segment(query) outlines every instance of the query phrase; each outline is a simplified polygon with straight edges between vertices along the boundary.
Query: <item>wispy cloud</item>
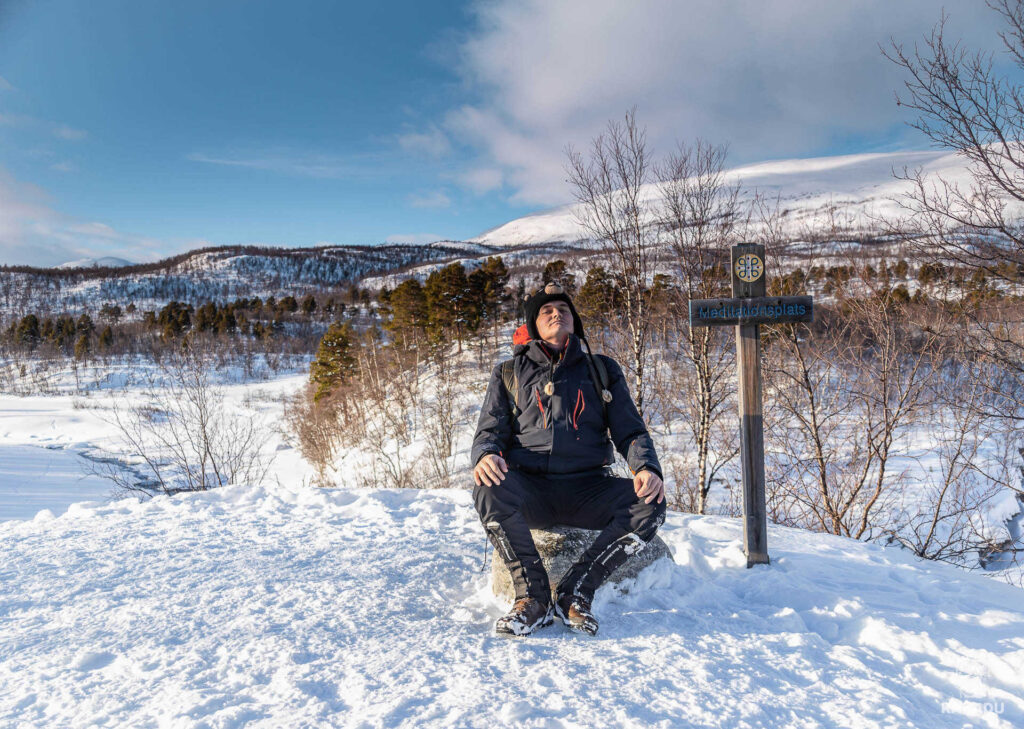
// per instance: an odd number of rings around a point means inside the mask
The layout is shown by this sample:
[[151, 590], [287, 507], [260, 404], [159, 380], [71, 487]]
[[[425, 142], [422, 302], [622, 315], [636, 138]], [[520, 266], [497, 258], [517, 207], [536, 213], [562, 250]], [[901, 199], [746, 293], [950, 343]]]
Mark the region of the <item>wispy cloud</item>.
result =
[[76, 165], [67, 161], [50, 164], [49, 169], [59, 172], [72, 172], [78, 169]]
[[88, 134], [86, 131], [73, 128], [66, 125], [60, 124], [55, 126], [52, 130], [53, 135], [59, 139], [70, 141], [79, 141], [87, 138]]
[[432, 125], [424, 131], [420, 132], [414, 131], [399, 135], [398, 140], [399, 146], [405, 151], [437, 159], [449, 153], [452, 149], [450, 141], [444, 132], [436, 126]]
[[0, 76], [0, 91], [10, 91], [15, 90], [15, 87], [6, 79], [2, 76]]
[[33, 118], [25, 115], [10, 113], [0, 113], [0, 124], [7, 126], [24, 126], [34, 121]]
[[80, 141], [88, 137], [88, 132], [64, 124], [52, 122], [27, 115], [12, 113], [0, 113], [0, 125], [40, 130], [44, 130], [54, 137], [66, 141]]
[[451, 201], [447, 194], [441, 190], [411, 194], [408, 199], [411, 206], [418, 208], [424, 208], [428, 209], [435, 208], [446, 208], [451, 205]]
[[495, 167], [481, 167], [467, 170], [455, 175], [455, 179], [464, 187], [477, 194], [483, 194], [502, 187], [504, 176], [502, 170]]
[[263, 154], [241, 154], [210, 155], [203, 153], [189, 153], [187, 159], [200, 163], [267, 171], [286, 175], [328, 179], [333, 179], [376, 176], [380, 171], [367, 159], [344, 157], [313, 153], [303, 153], [283, 151]]

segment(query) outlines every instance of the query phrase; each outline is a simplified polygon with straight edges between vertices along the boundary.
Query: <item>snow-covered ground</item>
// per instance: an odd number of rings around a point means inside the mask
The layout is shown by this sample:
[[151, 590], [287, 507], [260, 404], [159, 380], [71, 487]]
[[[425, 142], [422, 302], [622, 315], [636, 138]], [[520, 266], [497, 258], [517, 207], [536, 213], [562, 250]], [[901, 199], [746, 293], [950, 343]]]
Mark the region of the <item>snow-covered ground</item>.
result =
[[[57, 516], [77, 501], [104, 502], [118, 497], [112, 481], [92, 474], [103, 469], [98, 461], [115, 460], [137, 467], [139, 461], [137, 454], [127, 453], [113, 417], [114, 396], [122, 408], [145, 399], [141, 382], [156, 375], [155, 368], [133, 363], [88, 371], [88, 387], [82, 395], [56, 394], [29, 396], [0, 394], [0, 520], [29, 519], [45, 508]], [[236, 371], [218, 373], [226, 405], [241, 417], [258, 419], [265, 424], [267, 439], [263, 453], [269, 465], [267, 483], [310, 483], [313, 471], [288, 441], [281, 425], [282, 397], [298, 391], [307, 380], [307, 375], [286, 373], [268, 381], [240, 382]], [[55, 392], [75, 392], [74, 379], [69, 372], [53, 372], [50, 385]]]
[[640, 575], [627, 596], [603, 587], [595, 601], [602, 628], [595, 638], [572, 634], [557, 624], [525, 640], [493, 636], [492, 623], [505, 607], [491, 597], [481, 562], [483, 537], [468, 491], [317, 490], [299, 487], [231, 487], [214, 492], [73, 508], [64, 516], [0, 524], [4, 556], [0, 571], [0, 725], [23, 727], [465, 727], [721, 726], [736, 727], [1012, 727], [1024, 725], [1024, 606], [1015, 588], [941, 565], [918, 563], [899, 550], [771, 526], [771, 566], [745, 569], [739, 520], [671, 513], [662, 533], [677, 561], [658, 563]]
[[[915, 560], [905, 550], [773, 526], [768, 530], [772, 565], [745, 570], [739, 519], [671, 513], [662, 533], [676, 557], [647, 569], [626, 594], [604, 587], [595, 601], [602, 629], [595, 639], [569, 633], [559, 624], [518, 642], [493, 636], [493, 621], [508, 607], [491, 596], [483, 567], [484, 536], [466, 490], [315, 489], [312, 471], [282, 429], [282, 397], [303, 387], [304, 373], [244, 384], [232, 373], [220, 374], [226, 405], [239, 415], [268, 423], [267, 457], [274, 457], [265, 483], [147, 501], [109, 499], [110, 487], [71, 472], [80, 455], [131, 460], [110, 420], [111, 390], [130, 400], [142, 394], [122, 373], [112, 372], [84, 395], [0, 396], [0, 727], [152, 726], [156, 727], [629, 726], [830, 726], [1010, 727], [1024, 725], [1024, 602], [1019, 589], [975, 573]], [[454, 484], [464, 480], [480, 382], [467, 348], [459, 376], [459, 433], [451, 461]], [[335, 481], [349, 485], [368, 481], [366, 454], [341, 453]], [[419, 459], [424, 431], [403, 457]], [[426, 392], [441, 392], [428, 374]]]

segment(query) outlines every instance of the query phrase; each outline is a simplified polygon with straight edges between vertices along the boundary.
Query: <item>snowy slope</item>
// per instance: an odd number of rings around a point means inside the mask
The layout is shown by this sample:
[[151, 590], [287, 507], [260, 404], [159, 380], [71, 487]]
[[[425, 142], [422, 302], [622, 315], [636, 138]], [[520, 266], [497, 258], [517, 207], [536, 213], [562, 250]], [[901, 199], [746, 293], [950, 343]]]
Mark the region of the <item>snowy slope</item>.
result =
[[743, 568], [740, 521], [671, 513], [662, 533], [676, 555], [676, 565], [662, 562], [645, 571], [625, 597], [603, 587], [595, 604], [603, 626], [595, 639], [571, 634], [558, 624], [521, 641], [494, 637], [491, 624], [505, 607], [491, 599], [481, 567], [483, 536], [467, 491], [328, 491], [300, 488], [233, 487], [203, 494], [71, 508], [67, 515], [0, 524], [0, 687], [0, 725], [26, 727], [397, 727], [791, 726], [1008, 727], [1024, 725], [1024, 610], [1018, 589], [940, 565], [916, 563], [899, 550], [770, 526], [771, 567]]
[[125, 259], [112, 256], [105, 256], [97, 258], [86, 258], [66, 262], [57, 266], [58, 269], [93, 268], [99, 267], [106, 268], [115, 268], [133, 265], [133, 263]]
[[[822, 226], [828, 224], [827, 208], [834, 205], [839, 222], [866, 230], [877, 228], [880, 216], [895, 220], [904, 213], [894, 201], [910, 189], [908, 183], [895, 180], [892, 173], [921, 168], [927, 173], [966, 186], [969, 179], [963, 158], [946, 152], [899, 152], [880, 154], [864, 154], [764, 162], [735, 168], [724, 175], [725, 184], [740, 184], [748, 199], [757, 191], [773, 202], [778, 199], [781, 211], [788, 211], [785, 220], [795, 234], [803, 225]], [[553, 241], [572, 241], [589, 236], [576, 222], [573, 204], [521, 218], [487, 231], [472, 240], [490, 246], [534, 245]], [[652, 203], [658, 196], [656, 186], [648, 185], [643, 197]]]

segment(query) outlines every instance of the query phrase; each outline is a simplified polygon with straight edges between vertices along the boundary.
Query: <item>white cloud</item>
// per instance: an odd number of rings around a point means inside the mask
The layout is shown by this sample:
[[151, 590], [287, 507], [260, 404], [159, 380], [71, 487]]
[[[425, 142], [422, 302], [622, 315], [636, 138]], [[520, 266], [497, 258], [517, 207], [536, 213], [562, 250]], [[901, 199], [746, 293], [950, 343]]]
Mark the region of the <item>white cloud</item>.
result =
[[406, 151], [436, 159], [444, 156], [451, 151], [451, 144], [443, 131], [432, 124], [425, 132], [409, 132], [398, 136], [399, 146]]
[[213, 156], [202, 153], [189, 153], [186, 158], [192, 161], [209, 164], [262, 170], [289, 175], [322, 179], [332, 179], [373, 176], [379, 173], [379, 168], [362, 160], [325, 154], [297, 152], [292, 150], [278, 150], [261, 153], [244, 153]]
[[[563, 150], [568, 142], [583, 148], [611, 120], [635, 105], [653, 146], [662, 151], [697, 136], [730, 145], [732, 162], [814, 154], [847, 137], [890, 142], [893, 134], [903, 134], [905, 118], [892, 98], [903, 79], [899, 69], [882, 57], [878, 48], [891, 38], [914, 41], [931, 29], [943, 8], [932, 0], [862, 0], [854, 4], [813, 0], [649, 0], [626, 4], [617, 0], [477, 0], [475, 28], [462, 40], [457, 63], [473, 101], [448, 111], [442, 126], [452, 139], [469, 142], [477, 156], [457, 179], [468, 188], [482, 193], [506, 184], [518, 202], [551, 204], [568, 200]], [[996, 17], [973, 0], [952, 0], [946, 4], [952, 34], [964, 37], [970, 47], [997, 48]]]
[[60, 172], [72, 172], [77, 170], [77, 168], [73, 163], [66, 161], [51, 164], [49, 168], [52, 170]]
[[447, 194], [441, 190], [411, 194], [408, 199], [411, 206], [419, 208], [446, 208], [451, 205], [451, 201]]
[[7, 126], [22, 126], [30, 123], [34, 120], [29, 116], [18, 114], [4, 113], [0, 113], [0, 124]]
[[60, 139], [68, 141], [79, 141], [84, 139], [89, 135], [83, 130], [77, 129], [61, 124], [54, 127], [52, 131], [54, 136]]
[[431, 233], [413, 233], [409, 234], [395, 234], [388, 236], [385, 240], [386, 243], [411, 245], [420, 245], [427, 244], [442, 240], [445, 240], [445, 236]]
[[0, 76], [0, 91], [10, 91], [16, 88], [6, 79], [2, 76]]
[[150, 260], [158, 256], [161, 243], [155, 239], [123, 233], [101, 222], [85, 221], [60, 213], [52, 207], [49, 195], [38, 186], [18, 181], [5, 170], [0, 169], [0, 264], [16, 265], [53, 266], [72, 260], [109, 256], [115, 256], [135, 261]]
[[0, 113], [0, 124], [8, 126], [47, 130], [56, 138], [67, 141], [80, 141], [88, 137], [88, 133], [83, 130], [77, 129], [64, 124], [55, 123], [22, 114]]
[[70, 233], [110, 240], [118, 240], [122, 238], [121, 234], [108, 225], [103, 223], [95, 222], [68, 224], [67, 229]]
[[495, 167], [481, 167], [467, 170], [455, 175], [455, 179], [463, 186], [477, 194], [483, 194], [502, 187], [504, 176], [502, 170]]

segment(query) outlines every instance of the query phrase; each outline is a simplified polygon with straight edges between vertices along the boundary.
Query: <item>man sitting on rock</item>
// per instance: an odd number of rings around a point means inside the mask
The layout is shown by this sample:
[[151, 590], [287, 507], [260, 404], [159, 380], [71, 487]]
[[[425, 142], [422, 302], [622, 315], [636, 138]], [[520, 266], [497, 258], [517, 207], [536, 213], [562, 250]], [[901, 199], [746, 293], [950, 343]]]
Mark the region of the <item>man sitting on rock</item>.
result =
[[[598, 627], [590, 606], [596, 590], [614, 570], [648, 543], [665, 519], [664, 484], [653, 442], [628, 391], [620, 366], [612, 358], [591, 355], [579, 316], [561, 285], [550, 283], [527, 300], [525, 309], [529, 342], [516, 345], [513, 360], [497, 365], [491, 375], [472, 449], [475, 482], [474, 501], [489, 539], [511, 572], [516, 598], [511, 611], [496, 622], [497, 634], [526, 635], [553, 622], [552, 611], [571, 629], [593, 635]], [[557, 524], [602, 531], [557, 586], [553, 607], [549, 579], [529, 530]], [[613, 476], [610, 467], [614, 462], [613, 444], [635, 474], [632, 479]]]

